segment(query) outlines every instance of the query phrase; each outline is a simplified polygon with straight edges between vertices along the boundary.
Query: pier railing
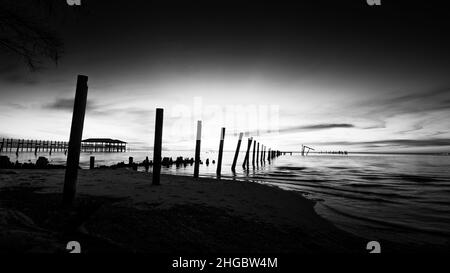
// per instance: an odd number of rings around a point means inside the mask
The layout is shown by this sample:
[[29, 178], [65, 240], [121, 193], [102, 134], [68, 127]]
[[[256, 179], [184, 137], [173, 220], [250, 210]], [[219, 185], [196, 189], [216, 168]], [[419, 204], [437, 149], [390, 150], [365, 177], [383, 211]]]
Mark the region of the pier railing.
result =
[[[2, 138], [0, 141], [0, 152], [6, 153], [11, 152], [9, 153], [32, 152], [36, 153], [43, 152], [47, 152], [51, 154], [53, 152], [67, 152], [68, 146], [68, 141], [62, 141], [40, 140], [21, 139]], [[83, 152], [125, 152], [127, 147], [125, 142], [117, 140], [108, 140], [98, 141], [89, 140], [85, 141], [82, 141], [80, 151]]]

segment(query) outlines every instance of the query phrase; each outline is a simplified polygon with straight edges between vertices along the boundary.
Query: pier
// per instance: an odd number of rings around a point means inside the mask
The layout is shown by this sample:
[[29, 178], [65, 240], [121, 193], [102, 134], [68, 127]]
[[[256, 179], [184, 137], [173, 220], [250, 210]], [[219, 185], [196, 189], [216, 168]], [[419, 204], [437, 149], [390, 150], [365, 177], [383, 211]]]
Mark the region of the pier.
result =
[[[8, 152], [17, 154], [20, 152], [47, 152], [51, 154], [53, 152], [66, 152], [68, 148], [68, 141], [37, 140], [23, 139], [16, 139], [4, 138], [0, 140], [0, 152], [8, 153]], [[81, 152], [126, 152], [127, 142], [115, 139], [105, 138], [91, 138], [82, 140], [81, 148]]]
[[62, 152], [66, 151], [68, 146], [68, 142], [64, 141], [37, 140], [21, 139], [15, 139], [3, 138], [0, 143], [0, 152], [15, 152], [16, 154], [20, 152], [51, 152], [53, 151], [58, 152]]
[[126, 148], [127, 142], [121, 141], [121, 140], [106, 138], [90, 138], [82, 140], [81, 145], [81, 151], [84, 152], [126, 152]]

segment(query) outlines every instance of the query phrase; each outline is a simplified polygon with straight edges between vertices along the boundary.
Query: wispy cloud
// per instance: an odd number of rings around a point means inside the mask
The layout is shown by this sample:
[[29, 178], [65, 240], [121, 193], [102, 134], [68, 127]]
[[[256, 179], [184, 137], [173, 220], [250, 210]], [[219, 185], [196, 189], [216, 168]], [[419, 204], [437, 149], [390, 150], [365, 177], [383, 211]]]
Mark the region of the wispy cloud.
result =
[[429, 139], [392, 139], [372, 141], [363, 141], [359, 142], [343, 141], [320, 143], [313, 143], [315, 144], [338, 145], [361, 145], [367, 147], [393, 146], [414, 147], [420, 147], [443, 146], [450, 146], [450, 139], [446, 138], [431, 138]]
[[415, 113], [413, 114], [449, 109], [450, 107], [450, 87], [440, 87], [427, 90], [423, 90], [420, 92], [404, 95], [396, 96], [388, 98], [384, 97], [383, 99], [368, 101], [364, 103], [358, 103], [358, 105], [369, 109], [367, 115], [377, 117], [381, 115], [383, 116], [390, 117], [402, 114]]
[[254, 135], [259, 135], [269, 133], [267, 134], [274, 133], [289, 133], [304, 132], [322, 130], [340, 128], [355, 128], [357, 127], [353, 124], [345, 123], [319, 123], [321, 124], [316, 124], [297, 126], [291, 126], [279, 128], [278, 130], [274, 130], [266, 131], [262, 130], [258, 131], [245, 131], [244, 134], [249, 136]]
[[324, 129], [343, 128], [353, 128], [356, 126], [355, 125], [347, 123], [338, 123], [340, 124], [332, 123], [327, 123], [323, 124], [317, 124], [304, 126], [300, 126], [288, 127], [280, 129], [280, 132], [302, 131], [322, 130]]
[[42, 108], [52, 110], [56, 110], [73, 111], [74, 101], [73, 99], [62, 98], [58, 98], [54, 101], [43, 105]]

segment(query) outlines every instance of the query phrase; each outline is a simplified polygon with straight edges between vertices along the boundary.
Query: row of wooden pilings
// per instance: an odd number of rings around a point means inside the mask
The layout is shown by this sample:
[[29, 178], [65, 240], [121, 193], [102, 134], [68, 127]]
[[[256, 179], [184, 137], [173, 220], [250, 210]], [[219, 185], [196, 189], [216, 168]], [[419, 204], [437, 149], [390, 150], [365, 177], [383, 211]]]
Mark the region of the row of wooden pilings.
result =
[[35, 140], [15, 139], [3, 138], [0, 144], [0, 152], [9, 152], [13, 152], [15, 148], [16, 156], [19, 152], [27, 152], [34, 151], [35, 154], [42, 151], [52, 153], [52, 151], [59, 152], [66, 152], [68, 145], [68, 143], [63, 141], [49, 141]]
[[[63, 202], [65, 206], [69, 206], [73, 203], [75, 196], [79, 161], [82, 136], [88, 89], [87, 83], [88, 76], [78, 75], [73, 113], [68, 150], [63, 195]], [[156, 108], [153, 162], [152, 185], [160, 185], [161, 159], [164, 109], [160, 108]], [[256, 142], [251, 136], [248, 141], [243, 167], [248, 169], [250, 160], [250, 151], [253, 142], [253, 149], [252, 164], [264, 163], [267, 157], [268, 162], [283, 153]], [[196, 143], [194, 165], [194, 177], [197, 178], [199, 174], [201, 143], [202, 122], [198, 120], [197, 125]], [[220, 178], [225, 134], [225, 128], [221, 128], [217, 171], [217, 177]], [[235, 172], [236, 165], [243, 136], [240, 132], [231, 170]], [[91, 167], [93, 164], [91, 157]]]
[[[280, 151], [271, 149], [266, 147], [250, 137], [248, 141], [245, 157], [242, 166], [245, 169], [249, 169], [250, 161], [250, 155], [252, 146], [253, 146], [252, 159], [252, 166], [259, 165], [260, 161], [262, 163], [266, 162], [266, 157], [269, 162], [283, 153]], [[197, 130], [196, 143], [194, 165], [194, 177], [199, 177], [200, 154], [201, 146], [201, 141], [202, 121], [197, 121]], [[221, 170], [223, 153], [223, 149], [225, 137], [226, 128], [221, 128], [219, 145], [218, 162], [216, 173], [218, 178], [222, 177], [221, 176]], [[244, 133], [240, 132], [235, 153], [232, 164], [231, 169], [233, 173], [235, 172], [237, 161], [240, 151], [241, 144], [242, 142], [243, 134]], [[162, 113], [164, 109], [158, 109]]]

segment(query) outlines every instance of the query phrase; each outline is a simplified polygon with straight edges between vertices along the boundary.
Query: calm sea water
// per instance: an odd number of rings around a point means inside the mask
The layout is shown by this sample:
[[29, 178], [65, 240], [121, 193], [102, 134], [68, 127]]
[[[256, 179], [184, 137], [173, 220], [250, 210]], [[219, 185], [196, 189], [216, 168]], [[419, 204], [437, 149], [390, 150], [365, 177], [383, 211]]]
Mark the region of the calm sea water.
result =
[[[425, 245], [431, 244], [442, 245], [449, 244], [450, 232], [450, 156], [418, 155], [379, 155], [351, 154], [347, 156], [311, 154], [305, 158], [299, 155], [287, 155], [279, 157], [270, 163], [260, 164], [253, 168], [250, 163], [250, 170], [244, 171], [241, 165], [244, 157], [242, 152], [234, 175], [230, 169], [234, 153], [225, 151], [222, 171], [224, 178], [232, 178], [245, 179], [272, 184], [287, 190], [298, 191], [307, 197], [317, 201], [315, 208], [318, 213], [339, 227], [369, 240], [389, 240], [402, 243]], [[133, 156], [135, 162], [140, 162], [147, 156], [152, 159], [151, 152], [129, 152], [125, 153], [95, 153], [97, 165], [110, 165], [121, 161], [128, 162], [128, 157]], [[192, 175], [193, 167], [189, 165], [185, 167], [162, 167], [162, 173]], [[216, 163], [208, 165], [200, 165], [200, 176], [215, 177]], [[21, 153], [18, 158], [10, 152], [10, 160], [29, 161], [35, 162], [36, 158], [33, 153]], [[49, 157], [47, 153], [40, 156], [47, 156], [53, 164], [65, 164], [65, 156], [59, 152]], [[192, 157], [192, 152], [175, 151], [163, 152], [163, 156], [175, 157], [179, 156]], [[87, 169], [91, 154], [81, 153], [81, 166]], [[202, 153], [202, 161], [208, 158], [212, 161], [217, 159], [217, 153]]]

